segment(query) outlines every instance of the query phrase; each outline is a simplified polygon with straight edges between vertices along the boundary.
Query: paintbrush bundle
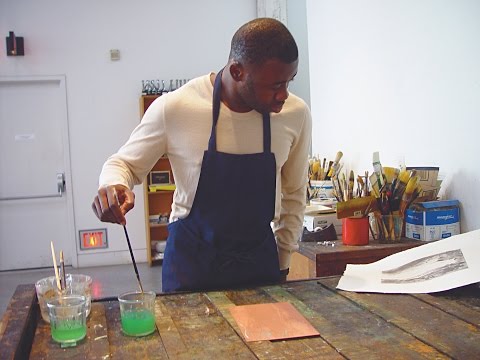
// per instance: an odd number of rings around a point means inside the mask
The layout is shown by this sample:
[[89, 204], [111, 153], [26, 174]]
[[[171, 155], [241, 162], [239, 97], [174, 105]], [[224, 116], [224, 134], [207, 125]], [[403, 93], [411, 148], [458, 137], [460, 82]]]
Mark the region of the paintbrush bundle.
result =
[[327, 163], [327, 160], [324, 156], [323, 160], [319, 155], [314, 156], [314, 157], [309, 159], [309, 180], [329, 180], [340, 172], [341, 166], [340, 161], [343, 155], [342, 151], [338, 151], [334, 160]]
[[[347, 217], [364, 217], [373, 212], [380, 216], [387, 215], [398, 215], [403, 217], [405, 211], [416, 198], [421, 191], [415, 171], [382, 166], [378, 152], [373, 153], [373, 172], [371, 176], [367, 170], [364, 176], [355, 175], [353, 171], [341, 172], [342, 166], [340, 162], [344, 154], [339, 150], [334, 161], [330, 161], [328, 167], [326, 167], [327, 162], [325, 157], [322, 162], [319, 156], [310, 159], [309, 180], [324, 179], [330, 179], [332, 183], [333, 193], [337, 201], [337, 218], [341, 219]], [[310, 192], [309, 200], [316, 195]]]
[[[358, 175], [356, 179], [353, 170], [348, 171], [332, 177], [333, 193], [337, 200], [337, 218], [340, 219], [348, 217], [364, 217], [368, 216], [369, 212], [376, 210], [377, 206], [376, 198], [372, 196], [369, 187], [369, 183], [368, 170], [365, 174], [365, 177]], [[355, 189], [355, 179], [357, 184]]]
[[[338, 202], [345, 202], [357, 198], [366, 197], [370, 196], [368, 172], [365, 172], [365, 178], [359, 175], [355, 178], [353, 170], [348, 171], [350, 172], [341, 173], [333, 176], [331, 180], [333, 188], [333, 193]], [[355, 186], [355, 179], [357, 184], [355, 188]]]
[[379, 158], [378, 151], [373, 158], [374, 172], [370, 177], [370, 181], [372, 185], [372, 192], [377, 200], [378, 209], [381, 215], [387, 215], [398, 214], [402, 216], [407, 208], [416, 198], [421, 193], [421, 188], [418, 184], [418, 179], [415, 170], [407, 170], [390, 167], [382, 167]]
[[331, 178], [335, 197], [337, 198], [337, 219], [352, 217], [366, 217], [369, 213], [373, 213], [376, 220], [377, 234], [380, 241], [395, 241], [400, 239], [403, 226], [403, 219], [405, 211], [421, 192], [421, 188], [415, 170], [408, 170], [381, 166], [379, 153], [375, 152], [373, 156], [373, 174], [365, 172], [365, 176], [357, 176], [357, 186], [355, 192], [355, 175], [353, 171], [342, 173], [337, 173]]
[[398, 241], [401, 235], [403, 224], [403, 220], [405, 211], [418, 196], [422, 190], [418, 182], [415, 170], [408, 170], [389, 167], [382, 167], [380, 161], [378, 152], [375, 152], [373, 158], [374, 173], [370, 177], [370, 181], [372, 185], [372, 192], [376, 199], [377, 206], [374, 215], [377, 226], [377, 234], [380, 241], [387, 242]]
[[367, 216], [369, 212], [376, 208], [376, 202], [374, 197], [370, 197], [370, 192], [368, 171], [365, 172], [365, 176], [357, 175], [356, 177], [353, 170], [342, 172], [343, 164], [340, 162], [343, 157], [343, 153], [338, 151], [334, 160], [327, 163], [326, 158], [324, 158], [322, 163], [319, 156], [313, 158], [309, 160], [309, 179], [311, 183], [309, 187], [308, 197], [310, 201], [315, 195], [315, 187], [311, 186], [314, 180], [318, 178], [328, 180], [331, 187], [331, 192], [337, 201], [337, 219], [348, 217], [363, 217]]

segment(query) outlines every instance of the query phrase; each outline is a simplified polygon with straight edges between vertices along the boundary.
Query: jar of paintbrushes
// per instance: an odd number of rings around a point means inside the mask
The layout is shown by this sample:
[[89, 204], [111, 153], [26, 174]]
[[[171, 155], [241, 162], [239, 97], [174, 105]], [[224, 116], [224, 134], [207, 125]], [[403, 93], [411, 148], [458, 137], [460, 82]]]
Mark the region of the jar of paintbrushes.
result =
[[375, 235], [380, 243], [392, 243], [399, 242], [402, 236], [404, 225], [404, 219], [405, 211], [421, 192], [421, 187], [418, 183], [418, 178], [415, 170], [409, 170], [390, 167], [382, 167], [379, 158], [378, 153], [374, 153], [373, 166], [374, 164], [374, 171], [370, 178], [372, 193], [376, 199], [377, 205], [373, 212], [374, 226], [373, 226]]
[[337, 217], [341, 219], [354, 217], [359, 218], [370, 216], [369, 226], [373, 239], [383, 243], [390, 243], [399, 242], [402, 236], [404, 225], [404, 215], [406, 210], [422, 191], [415, 170], [409, 170], [390, 167], [382, 167], [379, 159], [379, 155], [376, 151], [373, 156], [373, 173], [369, 176], [367, 171], [364, 176], [357, 176], [357, 191], [354, 191], [354, 175], [351, 171], [349, 175], [340, 174], [332, 178], [335, 195], [339, 201], [337, 205]]

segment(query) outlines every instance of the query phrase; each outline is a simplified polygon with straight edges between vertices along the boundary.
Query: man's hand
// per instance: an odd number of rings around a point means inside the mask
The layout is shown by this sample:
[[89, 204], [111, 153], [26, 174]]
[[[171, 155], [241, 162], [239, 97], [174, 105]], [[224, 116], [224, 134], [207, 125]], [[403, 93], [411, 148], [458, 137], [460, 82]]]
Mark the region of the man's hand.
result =
[[99, 188], [97, 196], [96, 195], [92, 204], [92, 208], [96, 216], [103, 222], [108, 222], [126, 225], [125, 214], [134, 207], [135, 195], [131, 190], [123, 185], [110, 185]]

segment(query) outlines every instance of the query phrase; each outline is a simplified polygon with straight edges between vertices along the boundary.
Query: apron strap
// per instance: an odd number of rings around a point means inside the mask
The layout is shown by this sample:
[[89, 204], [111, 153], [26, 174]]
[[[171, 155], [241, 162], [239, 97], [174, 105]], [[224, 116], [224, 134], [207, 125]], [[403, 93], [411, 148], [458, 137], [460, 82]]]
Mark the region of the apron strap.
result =
[[216, 125], [218, 121], [220, 109], [221, 99], [221, 81], [223, 70], [222, 68], [217, 74], [214, 84], [213, 94], [212, 115], [213, 119], [212, 123], [211, 134], [209, 141], [208, 150], [211, 151], [216, 152]]
[[263, 116], [263, 137], [264, 149], [264, 153], [271, 153], [271, 130], [270, 117], [269, 113], [264, 113]]
[[[221, 81], [223, 70], [222, 68], [218, 73], [215, 79], [213, 92], [212, 117], [212, 123], [211, 134], [208, 145], [208, 150], [215, 152], [217, 151], [216, 144], [216, 127], [218, 120], [220, 111], [221, 97]], [[268, 112], [263, 114], [263, 143], [264, 153], [271, 153], [271, 134], [270, 115]]]

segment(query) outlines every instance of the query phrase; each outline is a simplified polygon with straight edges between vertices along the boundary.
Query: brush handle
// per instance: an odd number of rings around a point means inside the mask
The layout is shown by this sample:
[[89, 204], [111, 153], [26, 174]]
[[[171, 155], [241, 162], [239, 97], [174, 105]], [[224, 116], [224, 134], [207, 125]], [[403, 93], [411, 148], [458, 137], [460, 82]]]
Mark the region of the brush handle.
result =
[[62, 290], [60, 280], [58, 269], [57, 265], [55, 252], [54, 248], [53, 241], [51, 241], [51, 249], [53, 261], [55, 275], [58, 292]]
[[66, 288], [66, 275], [65, 271], [64, 254], [62, 249], [60, 252], [60, 261], [61, 279], [61, 284], [62, 290], [65, 290]]
[[128, 246], [132, 261], [134, 269], [137, 279], [141, 292], [143, 293], [143, 287], [141, 283], [138, 270], [134, 256], [132, 248], [130, 242], [127, 230], [125, 225], [123, 225], [124, 232], [126, 237]]

